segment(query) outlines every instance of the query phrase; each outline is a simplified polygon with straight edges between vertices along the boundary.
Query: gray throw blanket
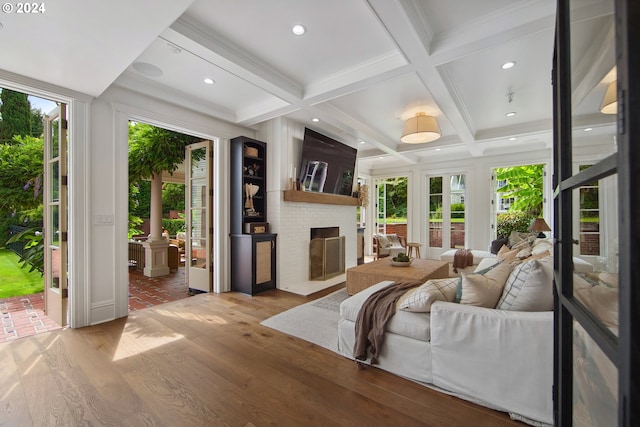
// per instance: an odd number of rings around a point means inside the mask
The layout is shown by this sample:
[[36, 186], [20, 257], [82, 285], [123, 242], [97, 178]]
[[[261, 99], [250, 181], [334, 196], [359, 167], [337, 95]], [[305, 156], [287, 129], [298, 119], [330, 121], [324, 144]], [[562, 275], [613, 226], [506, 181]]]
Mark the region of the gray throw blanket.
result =
[[355, 326], [355, 334], [354, 357], [357, 361], [366, 361], [368, 357], [367, 352], [370, 346], [372, 356], [370, 364], [376, 364], [378, 356], [384, 340], [384, 336], [385, 328], [387, 323], [395, 313], [396, 305], [397, 300], [406, 292], [412, 288], [421, 285], [423, 282], [413, 281], [395, 282], [386, 287], [375, 292], [366, 299], [361, 308], [356, 319]]

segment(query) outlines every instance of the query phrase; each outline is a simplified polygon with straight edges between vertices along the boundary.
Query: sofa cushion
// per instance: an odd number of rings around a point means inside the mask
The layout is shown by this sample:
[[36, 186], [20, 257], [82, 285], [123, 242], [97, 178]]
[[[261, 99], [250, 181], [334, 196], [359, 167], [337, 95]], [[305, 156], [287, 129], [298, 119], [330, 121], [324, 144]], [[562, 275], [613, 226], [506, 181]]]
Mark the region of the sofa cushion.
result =
[[[396, 310], [396, 312], [386, 325], [386, 330], [393, 333], [422, 341], [430, 341], [431, 336], [430, 329], [430, 313], [417, 313], [400, 310]], [[355, 322], [359, 311], [366, 299], [375, 292], [393, 283], [392, 281], [385, 281], [376, 284], [348, 298], [341, 303], [340, 308], [340, 316], [344, 319]]]
[[[487, 264], [484, 268], [480, 269], [480, 263], [477, 267], [472, 274], [478, 274], [483, 275], [485, 274], [501, 263], [501, 261], [498, 261], [497, 258], [490, 258], [496, 262], [490, 263], [487, 261], [486, 263], [484, 259], [480, 262]], [[458, 279], [458, 280], [454, 302], [460, 303], [462, 294], [462, 273]]]
[[553, 295], [552, 282], [553, 270], [551, 256], [540, 260], [534, 259], [520, 264], [515, 267], [509, 276], [501, 296], [496, 306], [496, 309], [516, 311], [548, 311], [553, 309]]
[[416, 288], [407, 291], [400, 299], [397, 304], [398, 309], [413, 312], [430, 312], [431, 306], [434, 301], [444, 301], [453, 302], [455, 298], [458, 281], [458, 277], [454, 278], [433, 279]]
[[461, 281], [462, 283], [462, 290], [460, 303], [470, 305], [489, 308], [494, 308], [499, 300], [506, 282], [512, 270], [512, 266], [508, 262], [504, 262], [497, 265], [484, 274], [475, 273], [469, 274], [462, 273]]

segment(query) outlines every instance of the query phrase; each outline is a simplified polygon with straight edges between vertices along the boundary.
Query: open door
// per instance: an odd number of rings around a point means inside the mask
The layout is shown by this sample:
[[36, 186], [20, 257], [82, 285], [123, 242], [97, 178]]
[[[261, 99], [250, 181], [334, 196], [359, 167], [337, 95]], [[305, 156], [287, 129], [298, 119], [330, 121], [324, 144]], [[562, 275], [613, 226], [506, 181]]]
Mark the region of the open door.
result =
[[47, 316], [62, 326], [67, 326], [68, 289], [67, 284], [67, 159], [67, 134], [66, 105], [61, 103], [58, 107], [44, 117], [44, 189], [43, 193], [44, 217], [44, 255], [45, 311]]
[[213, 266], [212, 259], [213, 225], [212, 218], [213, 212], [212, 167], [213, 153], [211, 141], [203, 141], [186, 147], [185, 157], [186, 161], [186, 192], [187, 196], [186, 205], [186, 223], [185, 262], [186, 280], [189, 290], [193, 292], [213, 292]]

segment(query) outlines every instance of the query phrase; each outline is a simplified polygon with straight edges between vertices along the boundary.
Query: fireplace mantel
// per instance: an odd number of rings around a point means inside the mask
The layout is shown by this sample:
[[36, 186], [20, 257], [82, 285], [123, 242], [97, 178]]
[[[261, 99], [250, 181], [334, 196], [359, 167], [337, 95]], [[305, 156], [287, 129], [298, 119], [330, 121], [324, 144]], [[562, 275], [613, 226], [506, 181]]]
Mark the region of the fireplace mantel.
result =
[[359, 206], [359, 199], [354, 197], [333, 194], [310, 192], [305, 191], [285, 190], [283, 193], [283, 200], [290, 202], [314, 203], [321, 204], [340, 205], [349, 206]]

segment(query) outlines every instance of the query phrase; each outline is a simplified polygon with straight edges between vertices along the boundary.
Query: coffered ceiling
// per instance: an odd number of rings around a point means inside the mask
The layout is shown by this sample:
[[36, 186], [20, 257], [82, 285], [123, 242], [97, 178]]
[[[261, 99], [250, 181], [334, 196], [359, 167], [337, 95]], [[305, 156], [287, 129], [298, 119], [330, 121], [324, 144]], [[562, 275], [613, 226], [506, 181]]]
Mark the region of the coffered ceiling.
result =
[[[244, 126], [255, 127], [264, 120], [285, 116], [358, 148], [361, 167], [366, 169], [415, 164], [426, 160], [483, 156], [487, 154], [533, 150], [551, 146], [552, 97], [551, 80], [556, 2], [545, 0], [156, 0], [151, 8], [146, 0], [95, 2], [55, 1], [44, 14], [30, 16], [0, 15], [0, 39], [4, 45], [0, 69], [97, 96], [113, 83]], [[582, 36], [574, 42], [576, 70], [576, 90], [582, 101], [576, 108], [582, 115], [595, 117], [614, 63], [611, 7], [603, 0], [575, 0], [574, 16]], [[429, 144], [410, 145], [399, 142], [404, 120], [420, 111], [437, 117], [443, 137]], [[290, 32], [293, 24], [302, 24], [307, 32], [299, 37]], [[55, 40], [63, 44], [60, 50], [42, 48]], [[613, 117], [597, 117], [602, 127], [611, 125]], [[505, 71], [501, 67], [508, 60], [517, 64]], [[205, 77], [215, 81], [205, 85]]]

